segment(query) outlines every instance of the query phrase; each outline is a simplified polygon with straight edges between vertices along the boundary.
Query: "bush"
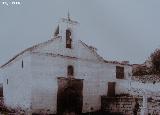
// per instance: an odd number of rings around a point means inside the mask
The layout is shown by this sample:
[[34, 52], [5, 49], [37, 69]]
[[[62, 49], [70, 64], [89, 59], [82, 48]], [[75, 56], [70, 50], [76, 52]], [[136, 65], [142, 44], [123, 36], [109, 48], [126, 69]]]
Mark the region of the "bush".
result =
[[152, 65], [152, 72], [155, 74], [160, 74], [160, 49], [156, 49], [150, 56]]

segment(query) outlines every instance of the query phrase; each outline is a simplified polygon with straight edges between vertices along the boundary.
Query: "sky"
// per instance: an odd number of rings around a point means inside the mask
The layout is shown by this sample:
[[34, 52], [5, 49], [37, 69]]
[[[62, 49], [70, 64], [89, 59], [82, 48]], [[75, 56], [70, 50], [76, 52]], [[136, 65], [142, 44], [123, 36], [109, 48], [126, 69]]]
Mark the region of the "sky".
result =
[[[86, 43], [86, 44], [91, 45], [97, 48], [99, 53], [104, 59], [109, 60], [126, 61], [130, 61], [131, 64], [136, 63], [143, 63], [150, 55], [155, 49], [160, 47], [160, 0], [15, 0], [21, 4], [14, 4], [12, 3], [14, 0], [0, 0], [0, 65], [3, 64], [15, 55], [25, 49], [38, 43], [40, 43], [50, 39], [57, 25], [60, 18], [66, 17], [69, 9], [71, 18], [79, 22], [80, 23], [79, 30], [80, 39]], [[8, 3], [8, 5], [5, 4]]]

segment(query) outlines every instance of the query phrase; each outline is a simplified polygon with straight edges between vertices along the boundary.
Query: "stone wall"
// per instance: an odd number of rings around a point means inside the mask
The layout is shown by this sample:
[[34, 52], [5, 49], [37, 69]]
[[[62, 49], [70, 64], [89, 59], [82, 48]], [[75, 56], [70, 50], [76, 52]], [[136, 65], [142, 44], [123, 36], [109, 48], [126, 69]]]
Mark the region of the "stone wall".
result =
[[[142, 107], [142, 97], [136, 97], [128, 96], [124, 96], [112, 97], [102, 96], [101, 101], [102, 105], [101, 106], [102, 111], [108, 111], [106, 112], [116, 113], [118, 112], [119, 114], [128, 115], [134, 115], [136, 113], [137, 113], [136, 115], [140, 115], [140, 114]], [[147, 102], [148, 110], [148, 115], [160, 115], [160, 100], [152, 99], [153, 98], [148, 98], [148, 104]]]
[[151, 115], [160, 115], [160, 99], [156, 99], [148, 98], [148, 114]]
[[113, 113], [117, 113], [118, 112], [122, 114], [129, 115], [134, 115], [133, 113], [137, 111], [138, 114], [139, 112], [138, 113], [139, 109], [139, 106], [136, 105], [138, 105], [135, 100], [136, 100], [135, 98], [128, 96], [130, 97], [125, 96], [121, 97], [110, 97], [102, 96], [102, 101], [101, 99], [102, 103], [102, 110], [105, 111]]

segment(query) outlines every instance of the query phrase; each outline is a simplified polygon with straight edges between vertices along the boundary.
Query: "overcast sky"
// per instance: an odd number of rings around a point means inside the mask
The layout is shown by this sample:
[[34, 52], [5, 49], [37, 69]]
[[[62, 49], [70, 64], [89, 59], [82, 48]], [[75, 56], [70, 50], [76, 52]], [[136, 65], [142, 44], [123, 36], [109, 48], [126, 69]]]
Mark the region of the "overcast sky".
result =
[[90, 45], [94, 46], [98, 49], [98, 53], [102, 56], [107, 60], [116, 60], [120, 61], [124, 60], [128, 60], [132, 63], [143, 63], [155, 49], [160, 47], [160, 0], [15, 0], [21, 2], [21, 5], [14, 5], [9, 2], [12, 0], [4, 0], [3, 1], [8, 2], [8, 6], [2, 3], [2, 1], [0, 0], [0, 64], [4, 64], [8, 60], [21, 51], [35, 44], [48, 40], [51, 36], [56, 26], [59, 19], [67, 16], [67, 12], [69, 8], [72, 19], [77, 20], [80, 24], [80, 39]]

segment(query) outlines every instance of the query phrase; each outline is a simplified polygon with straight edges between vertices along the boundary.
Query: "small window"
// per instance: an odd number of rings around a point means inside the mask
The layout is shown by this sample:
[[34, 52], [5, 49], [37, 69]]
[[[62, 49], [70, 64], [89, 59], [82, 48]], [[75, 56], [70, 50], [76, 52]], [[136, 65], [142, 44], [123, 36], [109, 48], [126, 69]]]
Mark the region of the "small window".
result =
[[124, 79], [124, 67], [116, 66], [116, 78], [119, 79]]
[[66, 48], [72, 48], [72, 43], [71, 32], [68, 28], [66, 31]]
[[74, 76], [74, 69], [72, 65], [69, 65], [68, 68], [67, 72], [68, 70], [68, 76]]
[[22, 59], [21, 67], [23, 68], [24, 66], [23, 61]]
[[7, 80], [7, 85], [8, 83], [8, 78]]

